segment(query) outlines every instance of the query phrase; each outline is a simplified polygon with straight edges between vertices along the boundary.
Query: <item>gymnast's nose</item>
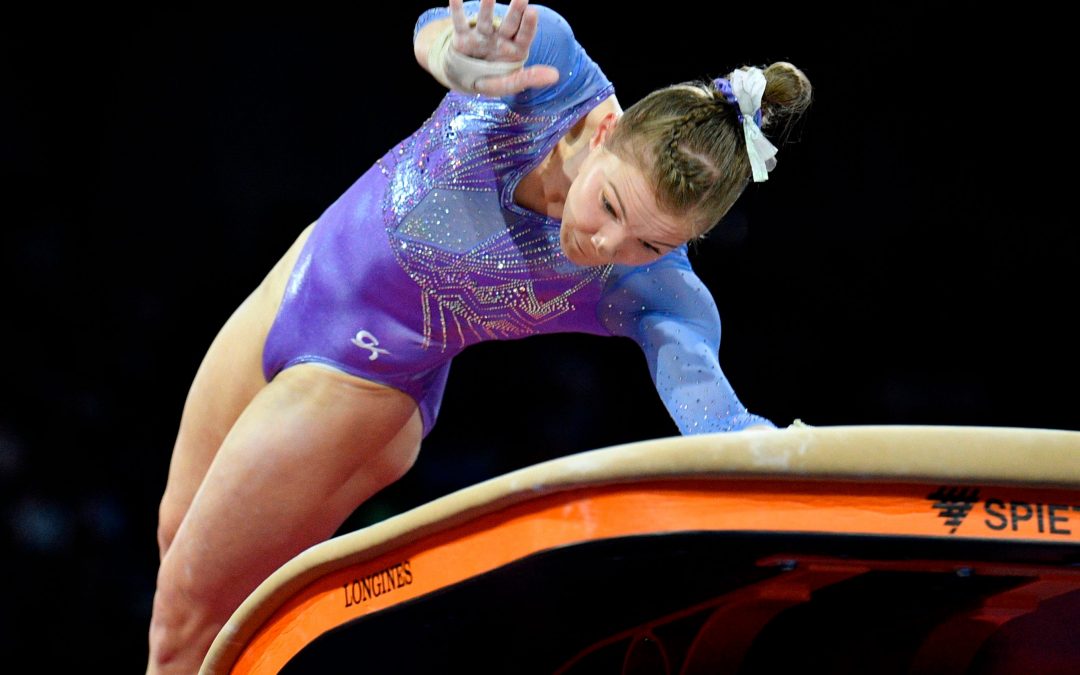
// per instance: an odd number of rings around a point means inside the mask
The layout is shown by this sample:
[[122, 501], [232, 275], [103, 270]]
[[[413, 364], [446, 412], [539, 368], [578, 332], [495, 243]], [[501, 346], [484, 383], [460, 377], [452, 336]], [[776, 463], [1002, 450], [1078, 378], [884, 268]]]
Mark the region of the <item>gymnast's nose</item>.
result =
[[621, 234], [608, 228], [605, 228], [591, 236], [591, 241], [598, 255], [607, 260], [611, 260], [615, 258], [622, 243], [623, 238]]

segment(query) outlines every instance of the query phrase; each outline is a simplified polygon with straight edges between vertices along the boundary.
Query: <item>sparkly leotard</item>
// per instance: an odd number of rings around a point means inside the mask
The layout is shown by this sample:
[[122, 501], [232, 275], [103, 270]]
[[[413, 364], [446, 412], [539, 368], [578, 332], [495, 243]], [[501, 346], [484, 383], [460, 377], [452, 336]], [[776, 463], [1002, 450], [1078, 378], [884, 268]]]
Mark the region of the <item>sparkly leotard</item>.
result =
[[[545, 63], [559, 68], [559, 83], [499, 99], [448, 93], [432, 116], [416, 132], [385, 154], [320, 216], [296, 262], [264, 348], [263, 367], [267, 382], [283, 368], [312, 361], [403, 390], [418, 402], [426, 437], [436, 420], [451, 360], [468, 345], [485, 340], [519, 338], [540, 333], [573, 332], [630, 337], [641, 346], [659, 395], [683, 434], [734, 430], [770, 421], [746, 412], [717, 363], [721, 327], [715, 302], [689, 264], [686, 244], [646, 266], [577, 266], [564, 255], [559, 244], [560, 221], [514, 203], [515, 188], [572, 126], [615, 92], [609, 81], [576, 41], [567, 23], [554, 10], [534, 5], [541, 17], [526, 65]], [[446, 7], [426, 11], [418, 20], [414, 34], [432, 20], [450, 15]], [[475, 0], [464, 5], [475, 16], [479, 3]], [[507, 6], [496, 4], [496, 16], [505, 15]]]

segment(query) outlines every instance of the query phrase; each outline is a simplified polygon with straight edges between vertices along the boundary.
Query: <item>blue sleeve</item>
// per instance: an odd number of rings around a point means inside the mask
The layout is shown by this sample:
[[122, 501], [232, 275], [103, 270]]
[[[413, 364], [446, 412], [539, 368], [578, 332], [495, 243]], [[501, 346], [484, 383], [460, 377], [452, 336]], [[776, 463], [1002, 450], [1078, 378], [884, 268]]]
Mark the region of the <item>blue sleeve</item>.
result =
[[[612, 84], [576, 40], [569, 24], [562, 16], [548, 7], [531, 4], [538, 12], [538, 26], [524, 66], [547, 65], [555, 67], [560, 73], [560, 80], [549, 87], [533, 88], [502, 98], [510, 107], [521, 113], [548, 114], [556, 110], [572, 107], [600, 93]], [[414, 42], [420, 30], [431, 21], [451, 16], [448, 7], [427, 9], [418, 19], [413, 35]], [[479, 11], [479, 0], [470, 0], [462, 4], [468, 17], [474, 17]], [[494, 12], [497, 17], [504, 17], [509, 6], [496, 3]]]
[[737, 397], [719, 365], [720, 318], [712, 295], [690, 267], [685, 245], [650, 265], [636, 268], [616, 267], [620, 274], [613, 274], [598, 310], [601, 323], [613, 334], [631, 338], [642, 348], [657, 392], [683, 435], [741, 430], [752, 425], [775, 426], [771, 421], [748, 412]]

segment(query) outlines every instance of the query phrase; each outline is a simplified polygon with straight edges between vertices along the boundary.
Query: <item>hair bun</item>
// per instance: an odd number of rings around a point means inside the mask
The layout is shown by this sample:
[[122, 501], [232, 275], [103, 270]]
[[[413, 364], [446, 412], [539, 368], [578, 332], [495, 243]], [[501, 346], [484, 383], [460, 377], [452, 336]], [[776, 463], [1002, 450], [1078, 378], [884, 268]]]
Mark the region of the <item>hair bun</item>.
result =
[[762, 109], [763, 115], [762, 128], [766, 128], [769, 124], [779, 118], [784, 118], [788, 125], [792, 123], [809, 107], [812, 100], [812, 86], [806, 75], [791, 63], [782, 61], [773, 63], [763, 70], [767, 83], [762, 98]]

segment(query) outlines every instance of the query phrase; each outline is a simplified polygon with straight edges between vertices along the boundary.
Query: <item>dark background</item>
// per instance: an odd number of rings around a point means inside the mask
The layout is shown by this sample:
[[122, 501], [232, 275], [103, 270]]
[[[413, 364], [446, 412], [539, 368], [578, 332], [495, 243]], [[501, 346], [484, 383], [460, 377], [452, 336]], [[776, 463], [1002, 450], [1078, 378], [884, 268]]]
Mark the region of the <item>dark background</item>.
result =
[[[64, 16], [0, 27], [0, 153], [5, 212], [0, 260], [6, 290], [0, 420], [1, 652], [46, 668], [142, 672], [156, 566], [156, 509], [187, 388], [216, 331], [300, 233], [387, 149], [419, 127], [444, 92], [413, 61], [410, 40], [415, 20], [428, 3], [397, 2], [346, 13], [315, 8], [230, 19], [207, 16]], [[1080, 246], [1073, 197], [1075, 63], [1068, 53], [1071, 21], [1030, 3], [988, 11], [982, 3], [864, 4], [852, 10], [806, 5], [701, 2], [630, 10], [615, 4], [550, 0], [613, 82], [624, 109], [654, 88], [689, 79], [722, 75], [739, 65], [788, 60], [802, 68], [815, 86], [815, 102], [781, 151], [769, 182], [751, 186], [725, 221], [692, 255], [693, 265], [716, 297], [724, 327], [720, 361], [744, 404], [782, 426], [798, 418], [811, 425], [888, 424], [978, 425], [1078, 429], [1075, 277]], [[440, 419], [409, 476], [359, 509], [343, 530], [359, 527], [509, 470], [570, 453], [678, 433], [652, 388], [641, 353], [631, 341], [561, 334], [473, 347], [454, 362]]]

